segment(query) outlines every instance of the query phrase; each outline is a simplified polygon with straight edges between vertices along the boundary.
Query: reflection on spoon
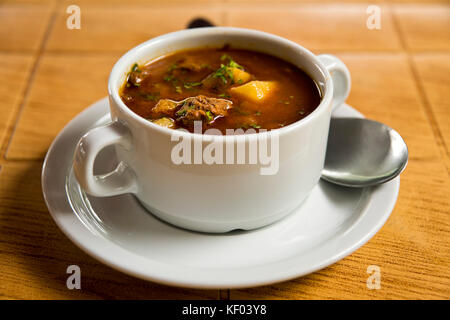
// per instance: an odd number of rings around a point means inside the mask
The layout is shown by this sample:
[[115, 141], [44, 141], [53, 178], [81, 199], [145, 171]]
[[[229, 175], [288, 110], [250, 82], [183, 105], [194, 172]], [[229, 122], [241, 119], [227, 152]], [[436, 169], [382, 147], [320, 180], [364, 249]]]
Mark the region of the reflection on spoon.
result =
[[327, 181], [340, 185], [350, 187], [365, 187], [380, 184], [388, 181], [394, 178], [400, 174], [406, 166], [408, 159], [408, 149], [402, 137], [393, 129], [381, 123], [372, 120], [356, 118], [332, 118], [331, 120], [325, 164], [322, 174], [322, 178]]

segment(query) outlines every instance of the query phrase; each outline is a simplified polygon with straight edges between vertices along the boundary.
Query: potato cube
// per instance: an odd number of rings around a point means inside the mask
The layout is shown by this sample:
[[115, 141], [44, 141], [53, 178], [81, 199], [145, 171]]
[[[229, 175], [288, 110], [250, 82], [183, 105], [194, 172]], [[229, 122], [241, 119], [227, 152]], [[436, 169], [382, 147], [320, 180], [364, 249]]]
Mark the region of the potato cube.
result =
[[175, 126], [173, 118], [163, 117], [155, 120], [152, 120], [152, 122], [160, 126], [168, 128], [174, 128]]
[[231, 73], [232, 71], [234, 83], [241, 84], [248, 82], [251, 78], [251, 75], [243, 70], [242, 70], [238, 68], [231, 68]]
[[234, 84], [241, 84], [245, 83], [250, 80], [252, 76], [248, 73], [238, 68], [232, 67], [227, 67], [223, 66], [215, 72], [207, 76], [202, 82], [203, 86], [206, 88], [223, 87], [228, 86]]
[[253, 102], [261, 102], [268, 97], [272, 93], [276, 90], [278, 84], [274, 81], [251, 81], [243, 85], [236, 87], [230, 89], [231, 94]]

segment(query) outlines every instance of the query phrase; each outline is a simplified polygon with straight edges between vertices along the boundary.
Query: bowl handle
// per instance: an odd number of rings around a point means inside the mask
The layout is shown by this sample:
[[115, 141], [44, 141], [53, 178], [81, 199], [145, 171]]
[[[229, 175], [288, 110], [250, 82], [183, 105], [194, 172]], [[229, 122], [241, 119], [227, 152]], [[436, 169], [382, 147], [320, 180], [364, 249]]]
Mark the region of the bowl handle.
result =
[[333, 85], [333, 111], [344, 102], [348, 96], [350, 91], [351, 85], [351, 78], [350, 73], [348, 69], [344, 63], [338, 58], [332, 55], [327, 54], [323, 54], [318, 56], [318, 58], [324, 65], [329, 72], [331, 76]]
[[99, 197], [104, 197], [117, 195], [127, 193], [136, 193], [137, 189], [136, 176], [133, 170], [124, 162], [120, 162], [116, 169], [106, 174], [100, 175], [94, 175], [93, 169], [95, 160], [99, 152], [104, 148], [108, 146], [117, 144], [128, 150], [132, 148], [130, 131], [125, 125], [118, 121], [115, 121], [109, 124], [92, 129], [83, 136], [77, 144], [74, 156], [73, 167], [75, 175], [80, 185], [88, 194]]

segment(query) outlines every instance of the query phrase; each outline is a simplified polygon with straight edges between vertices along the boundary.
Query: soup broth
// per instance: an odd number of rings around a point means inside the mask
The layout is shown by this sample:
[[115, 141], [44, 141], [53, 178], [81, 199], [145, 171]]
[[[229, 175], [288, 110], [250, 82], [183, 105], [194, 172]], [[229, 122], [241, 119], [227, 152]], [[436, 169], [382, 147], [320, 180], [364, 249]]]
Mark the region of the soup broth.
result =
[[176, 52], [159, 58], [141, 66], [134, 64], [120, 93], [122, 100], [133, 112], [159, 125], [174, 129], [183, 128], [193, 132], [196, 121], [201, 121], [202, 132], [211, 128], [219, 129], [224, 135], [227, 129], [277, 129], [293, 123], [307, 116], [319, 105], [321, 98], [320, 92], [315, 82], [303, 71], [294, 65], [274, 56], [252, 51], [226, 48], [216, 49], [207, 48]]

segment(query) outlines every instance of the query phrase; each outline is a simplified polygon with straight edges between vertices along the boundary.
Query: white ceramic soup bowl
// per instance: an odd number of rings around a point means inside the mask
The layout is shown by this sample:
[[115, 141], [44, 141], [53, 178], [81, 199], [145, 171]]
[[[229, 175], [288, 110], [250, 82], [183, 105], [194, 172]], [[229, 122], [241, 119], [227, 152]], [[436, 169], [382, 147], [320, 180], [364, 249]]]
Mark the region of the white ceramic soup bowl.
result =
[[[262, 227], [281, 219], [301, 204], [319, 180], [324, 163], [331, 111], [346, 99], [350, 88], [350, 75], [344, 64], [338, 58], [328, 55], [316, 56], [298, 44], [277, 36], [253, 30], [223, 27], [184, 30], [167, 34], [150, 40], [132, 49], [117, 61], [111, 72], [108, 85], [112, 123], [102, 127], [92, 129], [82, 137], [76, 148], [73, 165], [75, 174], [82, 188], [90, 195], [102, 197], [131, 193], [154, 215], [174, 225], [191, 230], [216, 233], [239, 229], [247, 230]], [[161, 127], [139, 116], [129, 109], [120, 98], [119, 90], [126, 80], [127, 74], [135, 63], [142, 64], [169, 53], [191, 48], [220, 47], [227, 44], [233, 48], [246, 49], [270, 54], [292, 63], [302, 69], [316, 82], [322, 97], [320, 105], [304, 119], [276, 130], [242, 135], [207, 135], [176, 130]], [[200, 158], [208, 145], [223, 146], [223, 164], [218, 160], [214, 163], [201, 159], [191, 164], [174, 160], [174, 150], [183, 141], [192, 148], [191, 160], [198, 149]], [[96, 156], [104, 148], [114, 144], [120, 164], [114, 171], [104, 175], [94, 175], [93, 169]], [[257, 163], [249, 161], [256, 144], [259, 153], [264, 151], [264, 140], [269, 151], [265, 160], [256, 153]], [[238, 149], [248, 152], [243, 164], [238, 162]]]

